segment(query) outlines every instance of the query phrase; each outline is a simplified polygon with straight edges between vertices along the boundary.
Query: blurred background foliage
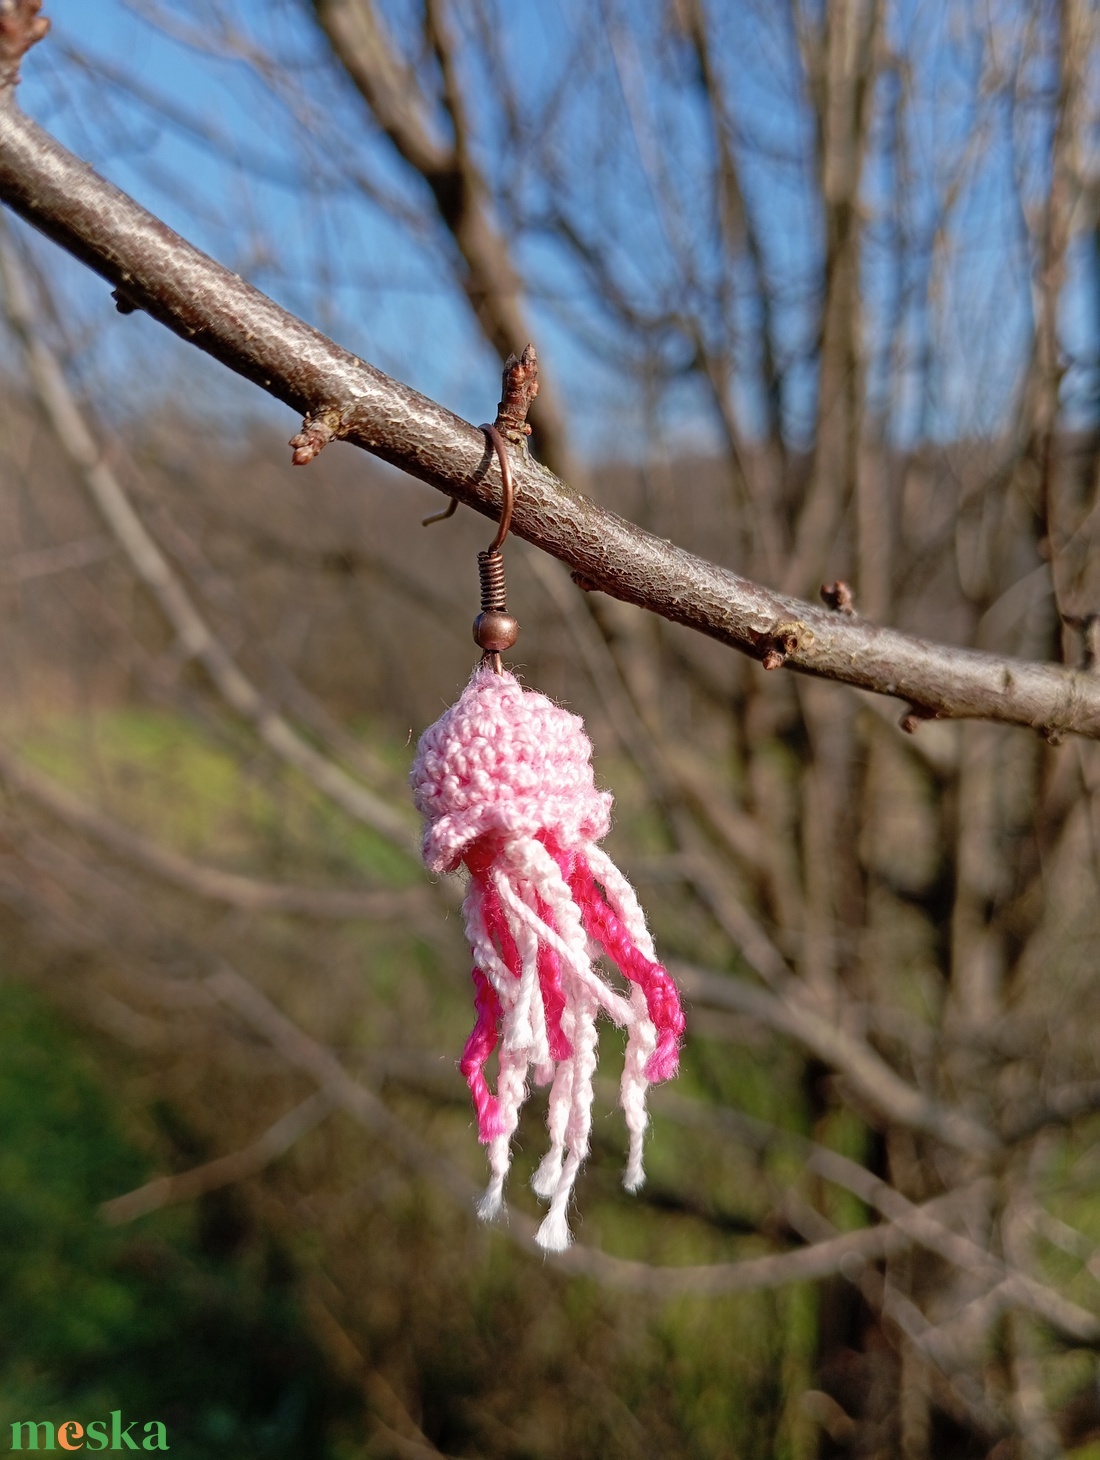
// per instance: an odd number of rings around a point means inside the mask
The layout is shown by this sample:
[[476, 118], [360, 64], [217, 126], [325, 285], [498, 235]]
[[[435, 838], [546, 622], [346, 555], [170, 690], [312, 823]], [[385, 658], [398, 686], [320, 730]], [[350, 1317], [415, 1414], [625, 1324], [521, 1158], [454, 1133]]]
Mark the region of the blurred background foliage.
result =
[[202, 1210], [154, 1217], [138, 1233], [111, 1231], [98, 1218], [98, 1206], [107, 1197], [140, 1181], [149, 1166], [151, 1133], [186, 1144], [172, 1111], [150, 1104], [148, 1130], [138, 1133], [110, 1087], [119, 1054], [96, 1049], [86, 1027], [69, 1026], [30, 988], [6, 981], [0, 1015], [5, 1047], [2, 1086], [3, 1199], [0, 1203], [5, 1293], [0, 1411], [6, 1440], [12, 1423], [30, 1416], [107, 1420], [112, 1410], [123, 1410], [123, 1424], [159, 1417], [168, 1427], [172, 1452], [187, 1455], [327, 1455], [335, 1452], [331, 1438], [354, 1408], [344, 1387], [334, 1379], [307, 1328], [294, 1291], [293, 1268], [271, 1235], [255, 1231], [230, 1200], [210, 1198]]
[[[587, 1276], [531, 1256], [513, 1230], [479, 1229], [469, 1199], [484, 1173], [456, 1060], [472, 1017], [457, 899], [423, 879], [404, 779], [416, 740], [469, 673], [480, 517], [420, 530], [435, 494], [340, 445], [292, 471], [286, 413], [111, 300], [73, 264], [14, 226], [4, 236], [0, 635], [0, 1027], [0, 1438], [15, 1418], [161, 1418], [177, 1453], [328, 1456], [1011, 1457], [1100, 1454], [1096, 934], [1100, 772], [1094, 748], [979, 724], [896, 726], [904, 707], [740, 661], [728, 650], [572, 584], [560, 566], [517, 541], [507, 549], [522, 676], [585, 715], [617, 813], [608, 849], [636, 883], [690, 1007], [681, 1078], [656, 1098], [643, 1193], [618, 1189], [625, 1135], [613, 1100], [619, 1042], [605, 1032], [592, 1155], [579, 1185], [575, 1232], [593, 1259]], [[50, 0], [54, 32], [28, 59], [19, 99], [33, 116], [200, 245], [361, 354], [477, 421], [491, 415], [501, 356], [535, 337], [545, 368], [534, 451], [603, 503], [706, 557], [802, 597], [841, 578], [866, 616], [951, 643], [1094, 666], [1097, 640], [1098, 16], [1089, 0], [570, 3], [513, 8], [493, 0], [137, 0], [93, 6]], [[740, 1264], [882, 1229], [890, 1250], [833, 1262], [811, 1283], [756, 1279]], [[538, 1096], [522, 1121], [509, 1200], [519, 1214], [545, 1139]], [[88, 471], [62, 419], [75, 405], [91, 426], [103, 470]]]

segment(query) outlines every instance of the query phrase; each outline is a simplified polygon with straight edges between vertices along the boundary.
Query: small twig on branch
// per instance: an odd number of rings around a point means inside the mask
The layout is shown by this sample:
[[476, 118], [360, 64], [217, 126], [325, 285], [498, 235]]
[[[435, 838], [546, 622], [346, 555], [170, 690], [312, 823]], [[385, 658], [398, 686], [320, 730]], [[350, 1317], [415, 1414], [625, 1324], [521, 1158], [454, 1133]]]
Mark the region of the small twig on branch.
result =
[[322, 411], [317, 418], [307, 414], [303, 422], [302, 430], [287, 442], [294, 450], [291, 465], [304, 466], [312, 462], [339, 433], [340, 421], [340, 412], [336, 410]]
[[[14, 105], [10, 80], [0, 104], [0, 199], [175, 332], [311, 419], [329, 410], [338, 414], [338, 434], [490, 517], [499, 516], [500, 500], [480, 431], [336, 345], [192, 246], [69, 153]], [[587, 584], [725, 642], [758, 659], [781, 653], [787, 667], [907, 700], [941, 717], [984, 719], [1100, 738], [1100, 675], [935, 644], [773, 592], [653, 536], [587, 500], [534, 461], [517, 461], [514, 532], [564, 561]]]
[[853, 617], [856, 613], [853, 592], [849, 584], [841, 579], [828, 584], [822, 584], [819, 592], [823, 602], [832, 610]]
[[906, 712], [902, 715], [898, 722], [899, 728], [908, 735], [912, 735], [916, 733], [922, 723], [938, 718], [938, 712], [923, 705], [910, 705]]
[[505, 438], [518, 444], [525, 444], [533, 429], [526, 419], [531, 405], [539, 392], [537, 353], [533, 344], [528, 342], [520, 358], [510, 353], [505, 363], [502, 380], [502, 392], [494, 424]]
[[50, 27], [50, 20], [39, 15], [42, 0], [0, 0], [0, 88], [9, 89], [18, 84], [20, 65], [25, 54], [46, 35]]
[[1081, 667], [1088, 672], [1096, 673], [1100, 667], [1100, 614], [1090, 613], [1083, 615], [1074, 615], [1063, 612], [1062, 619], [1066, 625], [1075, 629], [1082, 635], [1082, 650]]

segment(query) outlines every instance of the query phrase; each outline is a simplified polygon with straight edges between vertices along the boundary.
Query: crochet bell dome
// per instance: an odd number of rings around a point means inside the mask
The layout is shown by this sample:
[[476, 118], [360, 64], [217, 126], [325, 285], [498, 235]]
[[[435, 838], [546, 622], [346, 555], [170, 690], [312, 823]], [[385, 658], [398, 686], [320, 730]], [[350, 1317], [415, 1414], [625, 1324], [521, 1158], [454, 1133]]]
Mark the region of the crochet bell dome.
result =
[[505, 838], [551, 832], [567, 843], [599, 842], [609, 831], [612, 796], [596, 789], [591, 761], [592, 747], [580, 719], [539, 692], [524, 690], [510, 672], [498, 674], [484, 664], [477, 669], [460, 698], [422, 735], [410, 776], [416, 806], [425, 818], [423, 853], [425, 864], [436, 873], [454, 871], [479, 839], [496, 834]]

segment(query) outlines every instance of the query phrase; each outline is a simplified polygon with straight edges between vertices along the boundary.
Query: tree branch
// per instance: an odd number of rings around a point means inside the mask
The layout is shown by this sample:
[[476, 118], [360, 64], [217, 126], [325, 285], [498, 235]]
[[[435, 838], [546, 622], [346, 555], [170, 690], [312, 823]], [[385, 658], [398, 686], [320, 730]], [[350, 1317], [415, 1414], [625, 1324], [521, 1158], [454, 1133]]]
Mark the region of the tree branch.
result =
[[[333, 421], [335, 433], [490, 517], [499, 513], [500, 493], [484, 435], [433, 402], [355, 357], [193, 247], [58, 144], [17, 108], [10, 88], [0, 91], [0, 199], [110, 282], [128, 306], [137, 307], [301, 413]], [[656, 538], [578, 494], [534, 461], [515, 461], [517, 495], [513, 531], [565, 562], [589, 585], [719, 639], [756, 658], [908, 700], [926, 716], [984, 719], [1100, 738], [1100, 677], [1072, 669], [937, 645], [778, 594]]]
[[[400, 156], [428, 184], [441, 222], [449, 232], [464, 266], [455, 271], [483, 333], [503, 361], [529, 336], [522, 299], [522, 287], [507, 239], [492, 220], [490, 189], [470, 147], [469, 122], [456, 73], [454, 43], [441, 6], [433, 0], [426, 7], [425, 26], [442, 75], [441, 103], [453, 130], [453, 144], [434, 134], [428, 118], [429, 105], [414, 72], [402, 60], [372, 0], [313, 0], [314, 14], [336, 57]], [[559, 471], [567, 468], [568, 456], [565, 427], [555, 394], [544, 386], [537, 425], [540, 453]]]

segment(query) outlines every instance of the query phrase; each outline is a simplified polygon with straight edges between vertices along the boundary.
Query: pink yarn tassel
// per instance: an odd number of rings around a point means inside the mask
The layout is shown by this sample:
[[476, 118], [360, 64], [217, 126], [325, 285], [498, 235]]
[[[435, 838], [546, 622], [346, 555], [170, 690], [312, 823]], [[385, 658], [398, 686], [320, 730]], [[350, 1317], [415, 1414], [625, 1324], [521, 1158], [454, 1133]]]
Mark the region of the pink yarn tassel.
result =
[[581, 907], [586, 929], [603, 947], [625, 976], [642, 988], [650, 1017], [657, 1031], [657, 1047], [646, 1064], [645, 1073], [650, 1082], [658, 1083], [673, 1077], [677, 1073], [679, 1044], [684, 1031], [685, 1022], [675, 985], [664, 967], [645, 955], [631, 939], [629, 931], [599, 892], [587, 861], [582, 857], [575, 857], [569, 884], [576, 900]]
[[[551, 1085], [548, 1108], [549, 1149], [533, 1180], [534, 1189], [551, 1204], [537, 1239], [549, 1251], [569, 1245], [567, 1210], [577, 1174], [588, 1152], [597, 1046], [596, 1020], [601, 1008], [628, 1033], [620, 1095], [631, 1143], [623, 1182], [631, 1191], [641, 1186], [646, 1087], [676, 1074], [684, 1021], [675, 985], [658, 960], [639, 904], [629, 883], [597, 845], [609, 829], [611, 796], [595, 789], [589, 741], [580, 720], [539, 693], [523, 690], [513, 675], [481, 665], [460, 698], [421, 738], [411, 776], [416, 804], [425, 817], [423, 852], [427, 867], [440, 874], [465, 865], [470, 876], [463, 914], [474, 957], [476, 1023], [459, 1064], [471, 1090], [481, 1142], [487, 1146], [491, 1179], [479, 1209], [485, 1218], [500, 1212], [512, 1141], [529, 1076]], [[616, 990], [591, 962], [597, 947], [603, 950], [627, 980], [627, 991]], [[496, 1094], [489, 1089], [485, 1067], [495, 1050], [498, 1066]]]
[[477, 1021], [466, 1043], [459, 1067], [470, 1089], [478, 1121], [480, 1142], [484, 1144], [503, 1132], [503, 1124], [497, 1100], [490, 1091], [483, 1069], [498, 1042], [498, 1028], [500, 1017], [500, 1001], [482, 970], [475, 965], [472, 970], [475, 989], [475, 1006]]

